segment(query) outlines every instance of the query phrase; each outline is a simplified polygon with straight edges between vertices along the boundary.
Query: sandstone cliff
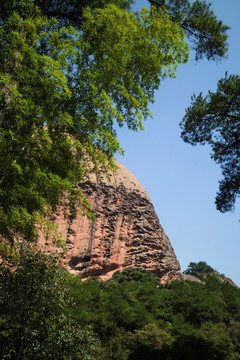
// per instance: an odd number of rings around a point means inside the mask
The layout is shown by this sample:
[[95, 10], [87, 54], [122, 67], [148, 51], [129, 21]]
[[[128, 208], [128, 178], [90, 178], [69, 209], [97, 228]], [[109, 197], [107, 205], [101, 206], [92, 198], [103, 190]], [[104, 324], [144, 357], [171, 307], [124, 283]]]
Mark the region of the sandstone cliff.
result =
[[141, 267], [155, 273], [164, 281], [180, 277], [178, 261], [168, 238], [164, 232], [160, 224], [151, 201], [145, 190], [133, 175], [122, 165], [117, 162], [118, 172], [110, 176], [111, 181], [105, 179], [100, 183], [93, 177], [91, 184], [86, 182], [80, 184], [81, 189], [87, 196], [96, 214], [96, 221], [92, 221], [79, 215], [74, 218], [70, 215], [64, 218], [61, 208], [57, 210], [53, 217], [55, 222], [59, 227], [66, 240], [68, 250], [64, 262], [68, 270], [76, 274], [82, 274], [83, 278], [96, 274], [101, 279], [105, 280], [111, 277], [114, 272], [129, 267]]

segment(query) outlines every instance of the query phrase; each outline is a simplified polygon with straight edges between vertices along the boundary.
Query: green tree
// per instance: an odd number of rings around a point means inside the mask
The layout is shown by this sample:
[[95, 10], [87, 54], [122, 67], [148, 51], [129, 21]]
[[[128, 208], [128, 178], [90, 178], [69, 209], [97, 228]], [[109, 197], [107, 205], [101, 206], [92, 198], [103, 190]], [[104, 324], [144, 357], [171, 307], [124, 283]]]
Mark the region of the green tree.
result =
[[[229, 355], [234, 351], [234, 346], [232, 342], [227, 328], [224, 323], [218, 323], [217, 325], [212, 323], [207, 322], [203, 323], [198, 333], [200, 338], [206, 342], [206, 358], [211, 359], [216, 359], [223, 360], [231, 358]], [[232, 358], [239, 358], [233, 356]]]
[[185, 274], [189, 274], [194, 276], [199, 277], [201, 278], [203, 274], [206, 274], [210, 272], [214, 272], [214, 269], [210, 266], [204, 261], [201, 261], [197, 263], [193, 262], [190, 262], [187, 269], [184, 272]]
[[67, 307], [69, 307], [71, 302], [66, 284], [66, 275], [64, 270], [58, 265], [59, 255], [46, 255], [23, 242], [20, 247], [19, 252], [11, 259], [1, 264], [0, 276], [0, 359], [26, 360], [39, 359], [52, 359], [56, 360], [71, 359], [92, 359], [98, 342], [92, 331], [81, 329], [78, 323], [71, 318], [67, 313]]
[[219, 80], [216, 92], [209, 91], [207, 96], [204, 97], [201, 92], [198, 96], [193, 95], [191, 105], [186, 111], [186, 113], [181, 123], [182, 132], [181, 135], [183, 140], [191, 145], [202, 144], [200, 145], [209, 144], [212, 150], [211, 157], [221, 166], [223, 178], [220, 182], [219, 189], [215, 202], [218, 210], [222, 212], [230, 211], [234, 209], [235, 200], [240, 196], [240, 116], [240, 77], [235, 75], [228, 76], [227, 73], [224, 78]]
[[135, 268], [129, 267], [121, 271], [116, 271], [112, 277], [110, 281], [115, 280], [119, 283], [121, 283], [131, 281], [136, 281], [139, 283], [138, 284], [146, 282], [150, 282], [154, 283], [154, 282], [158, 285], [160, 285], [160, 281], [158, 277], [154, 274], [142, 268]]
[[81, 15], [84, 20], [80, 30], [70, 26], [62, 28], [55, 18], [48, 19], [42, 16], [38, 7], [35, 7], [31, 0], [15, 0], [12, 9], [7, 16], [1, 16], [0, 47], [0, 84], [1, 88], [0, 103], [0, 184], [0, 232], [3, 238], [13, 241], [18, 236], [23, 236], [29, 240], [34, 240], [38, 235], [35, 225], [40, 218], [50, 213], [55, 206], [78, 202], [82, 207], [82, 211], [90, 214], [86, 199], [76, 186], [81, 179], [88, 179], [90, 172], [105, 171], [114, 168], [113, 159], [114, 153], [122, 151], [117, 139], [115, 125], [121, 126], [125, 123], [130, 129], [135, 130], [143, 128], [142, 120], [150, 115], [148, 104], [154, 100], [154, 92], [159, 86], [162, 78], [173, 77], [178, 64], [186, 62], [188, 57], [188, 47], [184, 40], [184, 34], [177, 24], [172, 22], [165, 10], [154, 9], [150, 12], [144, 8], [140, 16], [111, 4], [99, 9], [84, 8]]
[[[226, 55], [227, 49], [227, 31], [229, 27], [223, 24], [222, 21], [218, 20], [211, 9], [211, 3], [204, 1], [174, 0], [147, 0], [153, 5], [167, 10], [171, 17], [171, 20], [178, 23], [183, 29], [191, 44], [192, 49], [195, 51], [195, 57], [197, 61], [204, 56], [209, 60], [219, 60]], [[131, 6], [134, 4], [134, 0], [68, 0], [64, 1], [58, 0], [33, 0], [34, 4], [40, 8], [42, 14], [49, 18], [56, 17], [61, 24], [66, 25], [70, 24], [80, 29], [85, 20], [83, 16], [83, 9], [89, 6], [92, 10], [98, 8], [103, 8], [107, 5], [114, 4], [122, 9], [131, 10]], [[0, 6], [0, 11], [3, 16], [7, 17], [14, 7], [18, 6], [19, 1], [5, 0]]]
[[83, 213], [93, 216], [86, 199], [76, 185], [81, 179], [88, 179], [89, 174], [114, 169], [113, 155], [122, 150], [117, 140], [116, 125], [122, 126], [126, 124], [132, 130], [143, 129], [142, 121], [150, 115], [148, 104], [154, 100], [154, 92], [159, 86], [162, 78], [174, 76], [178, 64], [186, 62], [188, 57], [188, 48], [184, 40], [184, 33], [194, 39], [193, 46], [196, 51], [196, 58], [200, 58], [204, 55], [213, 60], [226, 54], [226, 27], [217, 19], [206, 2], [197, 1], [191, 6], [187, 0], [158, 2], [149, 10], [143, 9], [140, 15], [130, 11], [133, 1], [127, 0], [62, 1], [58, 0], [8, 0], [0, 4], [0, 63], [0, 153], [1, 157], [0, 176], [0, 234], [13, 243], [15, 238], [19, 236], [33, 241], [38, 235], [35, 224], [41, 224], [42, 219], [59, 205], [79, 204]]
[[[188, 0], [147, 0], [154, 6], [167, 10], [171, 17], [171, 20], [178, 23], [182, 28], [188, 38], [195, 53], [195, 59], [198, 60], [205, 56], [208, 60], [219, 60], [226, 55], [228, 46], [227, 41], [227, 31], [229, 27], [223, 24], [222, 21], [218, 20], [211, 9], [211, 3], [199, 0], [192, 2]], [[39, 6], [43, 14], [49, 17], [53, 16], [58, 18], [59, 21], [64, 24], [72, 24], [80, 28], [85, 20], [82, 15], [84, 7], [88, 6], [92, 9], [101, 8], [109, 4], [113, 3], [122, 9], [130, 10], [134, 0], [88, 0], [82, 1], [70, 0], [66, 1], [54, 0], [35, 0], [35, 4]]]
[[134, 333], [128, 333], [128, 339], [127, 337], [128, 346], [131, 351], [128, 358], [130, 360], [141, 360], [150, 359], [155, 360], [160, 359], [164, 359], [166, 355], [171, 347], [173, 340], [169, 334], [152, 323], [144, 325], [140, 330], [135, 330]]
[[222, 57], [226, 57], [228, 47], [227, 40], [227, 31], [230, 27], [224, 25], [222, 21], [217, 19], [211, 8], [211, 4], [206, 1], [202, 1], [198, 0], [194, 1], [184, 0], [149, 0], [150, 3], [156, 6], [166, 9], [170, 15], [172, 20], [179, 23], [186, 35], [191, 45], [192, 50], [195, 52], [195, 60], [197, 61], [205, 57], [209, 60], [220, 61]]

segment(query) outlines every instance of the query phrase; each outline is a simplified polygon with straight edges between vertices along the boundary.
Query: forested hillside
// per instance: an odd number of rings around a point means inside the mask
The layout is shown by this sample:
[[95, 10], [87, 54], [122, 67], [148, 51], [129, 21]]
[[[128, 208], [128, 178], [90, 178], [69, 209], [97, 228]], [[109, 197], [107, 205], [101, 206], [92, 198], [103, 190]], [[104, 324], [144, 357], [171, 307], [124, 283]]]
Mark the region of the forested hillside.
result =
[[[209, 271], [209, 267], [197, 274], [196, 268], [203, 269], [202, 265], [189, 267], [194, 269], [196, 275], [201, 277], [201, 282], [177, 281], [163, 285], [155, 275], [145, 270], [129, 268], [121, 273], [117, 271], [109, 281], [103, 282], [93, 278], [83, 282], [79, 277], [70, 274], [58, 266], [58, 257], [45, 255], [32, 250], [27, 246], [22, 246], [19, 256], [1, 267], [0, 282], [1, 286], [0, 299], [1, 318], [0, 329], [0, 347], [1, 359], [52, 359], [141, 360], [154, 359], [183, 360], [235, 360], [240, 358], [240, 290], [226, 281], [219, 274]], [[14, 265], [18, 267], [14, 273], [8, 269]]]
[[71, 293], [74, 297], [76, 305], [69, 310], [72, 316], [86, 326], [91, 323], [101, 342], [98, 351], [97, 359], [125, 359], [134, 360], [158, 359], [185, 360], [240, 359], [240, 290], [222, 279], [217, 274], [208, 273], [202, 283], [189, 281], [176, 281], [162, 286], [156, 276], [144, 270], [128, 268], [121, 273], [116, 273], [111, 280], [105, 283], [91, 279], [83, 284], [78, 278], [70, 278]]

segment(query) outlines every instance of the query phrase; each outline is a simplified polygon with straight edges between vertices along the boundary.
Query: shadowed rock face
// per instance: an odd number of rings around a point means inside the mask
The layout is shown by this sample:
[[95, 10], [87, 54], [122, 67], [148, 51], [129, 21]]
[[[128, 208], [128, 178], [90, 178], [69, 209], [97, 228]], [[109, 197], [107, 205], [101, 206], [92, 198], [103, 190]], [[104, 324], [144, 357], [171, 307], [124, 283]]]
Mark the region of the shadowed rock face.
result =
[[114, 272], [129, 267], [140, 267], [151, 271], [161, 277], [163, 281], [180, 278], [179, 264], [169, 240], [161, 226], [150, 199], [144, 188], [130, 172], [122, 165], [117, 163], [119, 171], [111, 176], [111, 181], [104, 179], [100, 184], [96, 179], [92, 179], [92, 183], [83, 183], [79, 186], [87, 196], [96, 214], [96, 221], [92, 221], [79, 215], [74, 218], [70, 216], [64, 218], [62, 211], [58, 210], [53, 216], [65, 238], [68, 249], [64, 262], [69, 271], [76, 274], [80, 274], [84, 277], [96, 275], [101, 279], [106, 280], [111, 277]]

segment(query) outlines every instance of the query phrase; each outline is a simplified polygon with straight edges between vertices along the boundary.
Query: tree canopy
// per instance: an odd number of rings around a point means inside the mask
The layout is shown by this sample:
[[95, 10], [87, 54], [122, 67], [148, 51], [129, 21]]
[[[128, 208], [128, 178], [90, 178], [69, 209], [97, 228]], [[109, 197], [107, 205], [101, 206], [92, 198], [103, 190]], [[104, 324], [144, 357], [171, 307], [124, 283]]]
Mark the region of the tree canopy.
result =
[[122, 150], [117, 138], [116, 125], [122, 126], [126, 124], [133, 131], [143, 128], [143, 120], [150, 116], [149, 104], [154, 101], [154, 94], [163, 79], [174, 76], [178, 65], [187, 62], [189, 50], [184, 35], [192, 39], [197, 60], [204, 56], [215, 60], [225, 55], [227, 50], [226, 35], [227, 27], [217, 20], [206, 1], [196, 1], [192, 4], [187, 0], [155, 1], [150, 10], [144, 9], [137, 13], [131, 11], [132, 0], [96, 0], [86, 1], [66, 0], [8, 0], [0, 3], [0, 90], [0, 223], [0, 233], [3, 239], [8, 239], [13, 243], [17, 237], [34, 240], [38, 237], [39, 227], [43, 229], [49, 214], [59, 205], [66, 206], [75, 204], [81, 211], [89, 216], [94, 216], [86, 199], [77, 187], [79, 181], [88, 179], [92, 172], [100, 174], [114, 168], [113, 154]]
[[182, 133], [181, 135], [184, 141], [192, 145], [201, 144], [209, 144], [212, 150], [211, 157], [221, 166], [223, 178], [220, 182], [219, 187], [219, 191], [216, 197], [216, 205], [218, 210], [222, 212], [233, 210], [236, 199], [240, 194], [240, 77], [236, 75], [230, 75], [226, 74], [224, 78], [219, 80], [216, 92], [209, 91], [207, 96], [204, 97], [201, 92], [198, 96], [193, 95], [191, 105], [186, 111], [186, 113], [181, 123]]
[[99, 341], [90, 329], [82, 329], [78, 323], [71, 318], [67, 312], [67, 308], [71, 305], [71, 299], [68, 294], [68, 288], [66, 282], [66, 272], [59, 265], [59, 257], [57, 254], [47, 255], [31, 247], [29, 243], [23, 242], [18, 249], [17, 253], [6, 261], [2, 262], [0, 267], [0, 359], [25, 360], [40, 359], [65, 360], [70, 359], [89, 360], [94, 359], [94, 354]]
[[38, 216], [43, 216], [60, 204], [67, 204], [64, 195], [70, 194], [70, 202], [78, 202], [82, 207], [82, 211], [90, 213], [86, 200], [76, 186], [78, 182], [101, 169], [105, 171], [113, 166], [113, 154], [122, 151], [116, 135], [115, 124], [121, 126], [125, 123], [132, 130], [142, 129], [142, 119], [150, 115], [148, 104], [154, 100], [154, 91], [159, 87], [161, 79], [174, 76], [178, 64], [186, 62], [188, 57], [188, 47], [184, 40], [184, 33], [177, 24], [172, 22], [167, 12], [161, 9], [143, 10], [140, 16], [112, 4], [96, 9], [84, 7], [81, 15], [84, 20], [80, 29], [69, 26], [61, 26], [57, 19], [44, 17], [31, 0], [13, 1], [13, 10], [1, 18], [0, 47], [0, 79], [1, 87], [0, 110], [0, 155], [1, 160], [0, 173], [0, 232], [4, 238], [13, 241], [17, 234], [31, 241], [37, 237], [35, 224], [39, 222]]
[[213, 273], [214, 271], [214, 269], [205, 262], [203, 261], [201, 261], [197, 263], [193, 262], [190, 262], [187, 269], [183, 272], [186, 274], [189, 274], [200, 278], [204, 278], [205, 275], [209, 273]]

